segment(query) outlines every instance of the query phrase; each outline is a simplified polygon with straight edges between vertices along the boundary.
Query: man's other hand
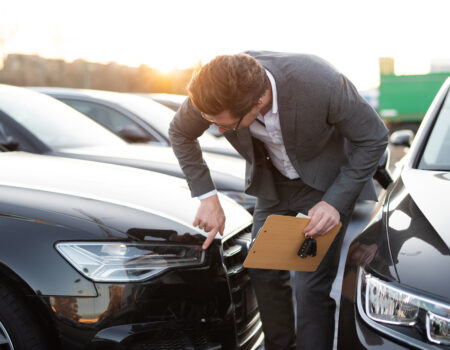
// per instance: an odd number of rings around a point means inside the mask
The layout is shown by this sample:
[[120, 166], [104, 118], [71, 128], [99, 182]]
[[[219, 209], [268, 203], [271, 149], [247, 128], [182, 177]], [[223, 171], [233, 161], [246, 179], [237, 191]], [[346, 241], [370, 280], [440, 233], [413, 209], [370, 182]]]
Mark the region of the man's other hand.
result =
[[324, 201], [321, 201], [318, 203], [308, 211], [308, 216], [310, 216], [311, 220], [304, 230], [304, 233], [312, 237], [318, 235], [323, 235], [331, 230], [338, 224], [340, 219], [340, 215], [338, 211], [331, 205]]
[[207, 238], [203, 244], [201, 249], [207, 249], [213, 240], [217, 233], [223, 234], [225, 223], [225, 217], [224, 212], [220, 204], [219, 199], [217, 195], [213, 195], [213, 196], [202, 199], [193, 224], [194, 227], [197, 226], [205, 231], [209, 233]]

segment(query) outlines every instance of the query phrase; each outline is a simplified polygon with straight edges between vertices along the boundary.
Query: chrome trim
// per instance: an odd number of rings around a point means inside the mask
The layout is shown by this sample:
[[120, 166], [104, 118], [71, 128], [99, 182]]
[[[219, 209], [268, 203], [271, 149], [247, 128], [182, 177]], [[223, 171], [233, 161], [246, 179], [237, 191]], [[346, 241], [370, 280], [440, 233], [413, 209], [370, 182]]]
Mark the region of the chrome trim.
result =
[[254, 327], [251, 332], [252, 333], [248, 334], [246, 338], [239, 342], [239, 346], [240, 348], [250, 341], [262, 328], [262, 322], [259, 320], [257, 324], [252, 327]]
[[3, 325], [1, 321], [0, 322], [0, 345], [5, 345], [5, 344], [9, 346], [9, 349], [7, 350], [14, 350], [14, 347], [8, 333]]
[[245, 328], [241, 329], [239, 333], [240, 335], [248, 331], [253, 327], [254, 327], [257, 322], [260, 321], [260, 315], [258, 311], [248, 323], [247, 323]]
[[264, 334], [263, 331], [255, 343], [250, 350], [255, 350], [259, 348], [262, 344], [264, 339]]
[[238, 264], [238, 265], [231, 266], [228, 270], [227, 268], [227, 275], [230, 276], [236, 275], [243, 271], [244, 271], [244, 266], [242, 264]]
[[224, 251], [224, 257], [227, 258], [228, 258], [237, 254], [241, 252], [242, 250], [242, 246], [238, 245], [235, 245], [230, 247], [225, 250]]

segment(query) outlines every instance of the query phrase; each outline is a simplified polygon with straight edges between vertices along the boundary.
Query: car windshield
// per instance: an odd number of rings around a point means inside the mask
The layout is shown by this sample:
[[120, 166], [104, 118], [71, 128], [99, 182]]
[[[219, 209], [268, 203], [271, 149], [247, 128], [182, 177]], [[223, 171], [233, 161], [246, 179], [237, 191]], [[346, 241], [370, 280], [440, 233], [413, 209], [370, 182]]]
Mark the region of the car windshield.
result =
[[440, 111], [425, 147], [422, 157], [419, 164], [419, 169], [450, 171], [450, 93], [447, 93], [444, 103]]
[[43, 94], [21, 88], [4, 85], [0, 85], [0, 109], [3, 111], [33, 134], [45, 144], [55, 150], [60, 150], [66, 148], [98, 146], [110, 146], [127, 144], [118, 137], [84, 115], [69, 107], [65, 104]]

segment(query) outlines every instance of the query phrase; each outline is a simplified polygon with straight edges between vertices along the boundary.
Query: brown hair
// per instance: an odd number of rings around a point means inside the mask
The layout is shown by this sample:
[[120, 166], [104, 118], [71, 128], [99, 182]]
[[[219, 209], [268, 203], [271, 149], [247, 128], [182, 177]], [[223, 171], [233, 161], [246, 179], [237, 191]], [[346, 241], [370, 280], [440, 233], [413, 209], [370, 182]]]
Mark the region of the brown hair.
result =
[[193, 74], [190, 82], [187, 87], [189, 95], [194, 105], [202, 112], [209, 115], [216, 115], [226, 110], [230, 111], [231, 115], [236, 118], [240, 118], [246, 114], [257, 104], [258, 100], [264, 93], [269, 86], [269, 81], [266, 73], [264, 67], [251, 56], [247, 54], [242, 53], [233, 55], [222, 55], [216, 57]]

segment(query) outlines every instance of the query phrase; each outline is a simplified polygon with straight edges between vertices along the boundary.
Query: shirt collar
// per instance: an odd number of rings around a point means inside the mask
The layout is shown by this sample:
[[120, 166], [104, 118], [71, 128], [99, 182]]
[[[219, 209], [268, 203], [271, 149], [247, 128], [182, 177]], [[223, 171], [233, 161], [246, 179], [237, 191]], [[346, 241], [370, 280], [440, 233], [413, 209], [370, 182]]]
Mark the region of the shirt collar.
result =
[[277, 93], [275, 80], [272, 74], [266, 69], [267, 70], [265, 70], [270, 82], [272, 90], [272, 113], [274, 114], [278, 114]]

